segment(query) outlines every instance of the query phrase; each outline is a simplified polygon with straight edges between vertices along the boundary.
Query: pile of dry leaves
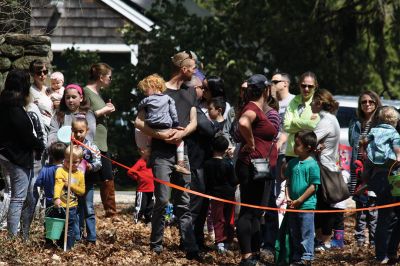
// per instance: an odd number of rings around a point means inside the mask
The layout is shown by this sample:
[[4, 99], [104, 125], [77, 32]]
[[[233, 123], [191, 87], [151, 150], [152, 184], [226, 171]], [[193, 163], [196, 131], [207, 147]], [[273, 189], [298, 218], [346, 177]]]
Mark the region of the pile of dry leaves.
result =
[[[96, 245], [88, 246], [84, 243], [77, 243], [71, 251], [64, 253], [62, 249], [52, 248], [46, 248], [43, 237], [44, 231], [41, 221], [36, 219], [31, 229], [31, 240], [25, 244], [20, 239], [8, 240], [6, 231], [0, 231], [0, 265], [21, 265], [34, 264], [45, 265], [49, 264], [106, 265], [197, 265], [196, 261], [187, 261], [183, 252], [179, 250], [179, 234], [176, 227], [167, 227], [165, 231], [164, 252], [157, 256], [149, 250], [149, 242], [150, 228], [143, 224], [134, 224], [130, 210], [127, 205], [120, 205], [117, 217], [113, 219], [103, 217], [101, 208], [97, 207], [96, 211], [97, 217], [97, 228], [98, 240]], [[373, 265], [373, 249], [368, 248], [356, 249], [351, 230], [354, 226], [354, 218], [350, 216], [346, 218], [347, 231], [345, 237], [345, 248], [341, 250], [333, 250], [320, 254], [316, 254], [314, 265]], [[233, 256], [219, 254], [215, 251], [208, 252], [205, 256], [205, 265], [236, 265], [240, 262], [239, 252], [236, 246]], [[273, 265], [272, 260], [266, 261], [266, 265]]]

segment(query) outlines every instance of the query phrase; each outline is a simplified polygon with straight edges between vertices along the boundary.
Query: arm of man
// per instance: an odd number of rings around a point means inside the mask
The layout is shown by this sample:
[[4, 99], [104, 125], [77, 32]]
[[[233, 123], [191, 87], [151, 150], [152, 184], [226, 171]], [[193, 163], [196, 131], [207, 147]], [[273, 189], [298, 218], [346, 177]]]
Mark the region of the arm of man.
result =
[[190, 121], [189, 123], [184, 130], [176, 130], [173, 134], [173, 135], [166, 139], [164, 140], [168, 143], [175, 144], [180, 142], [185, 137], [189, 135], [196, 130], [197, 124], [197, 114], [196, 107], [192, 106], [190, 110]]

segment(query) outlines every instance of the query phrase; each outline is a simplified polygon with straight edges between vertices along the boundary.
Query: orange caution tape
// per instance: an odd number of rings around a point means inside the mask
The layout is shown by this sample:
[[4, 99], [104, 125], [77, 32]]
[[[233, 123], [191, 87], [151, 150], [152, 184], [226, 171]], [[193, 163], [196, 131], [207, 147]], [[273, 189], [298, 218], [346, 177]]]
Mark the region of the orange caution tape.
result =
[[[383, 205], [378, 206], [354, 209], [346, 209], [324, 210], [307, 210], [289, 209], [285, 209], [263, 206], [256, 205], [233, 201], [220, 198], [199, 192], [188, 189], [160, 179], [154, 177], [154, 181], [165, 185], [175, 189], [179, 190], [196, 195], [206, 198], [226, 203], [237, 205], [244, 207], [259, 209], [270, 211], [292, 212], [301, 213], [343, 213], [354, 212], [367, 211], [386, 208], [396, 207], [400, 206], [400, 202]], [[127, 166], [111, 159], [106, 156], [99, 154], [101, 156], [111, 161], [112, 163], [128, 170], [131, 168]], [[86, 145], [72, 137], [72, 142], [73, 142], [91, 151], [96, 152]]]

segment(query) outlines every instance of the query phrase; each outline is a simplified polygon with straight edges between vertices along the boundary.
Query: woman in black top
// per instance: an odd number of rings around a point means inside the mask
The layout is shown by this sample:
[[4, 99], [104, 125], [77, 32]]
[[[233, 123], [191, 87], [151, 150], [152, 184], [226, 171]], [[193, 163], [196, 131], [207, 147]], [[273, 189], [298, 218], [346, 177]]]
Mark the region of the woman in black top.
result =
[[22, 70], [15, 69], [10, 71], [5, 82], [5, 86], [0, 96], [0, 124], [2, 128], [0, 132], [0, 164], [5, 171], [10, 175], [11, 187], [11, 197], [7, 220], [8, 232], [10, 236], [16, 236], [18, 231], [18, 225], [22, 216], [24, 216], [22, 208], [26, 199], [28, 188], [31, 184], [33, 180], [33, 168], [34, 152], [36, 149], [36, 154], [41, 154], [44, 148], [43, 142], [36, 137], [32, 122], [28, 116], [24, 107], [30, 102], [30, 79], [29, 74]]

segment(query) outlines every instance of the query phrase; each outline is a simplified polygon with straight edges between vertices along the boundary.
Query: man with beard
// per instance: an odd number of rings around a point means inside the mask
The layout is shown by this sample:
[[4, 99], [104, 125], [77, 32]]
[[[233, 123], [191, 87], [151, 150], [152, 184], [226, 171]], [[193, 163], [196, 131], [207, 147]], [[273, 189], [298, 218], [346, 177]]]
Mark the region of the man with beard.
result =
[[[179, 124], [180, 128], [161, 132], [150, 128], [144, 121], [144, 110], [140, 111], [135, 122], [135, 126], [145, 134], [152, 137], [151, 154], [149, 163], [152, 168], [154, 176], [159, 179], [176, 184], [185, 188], [189, 188], [191, 180], [191, 176], [175, 172], [176, 154], [176, 143], [182, 141], [195, 130], [197, 125], [196, 106], [196, 93], [194, 88], [190, 88], [185, 85], [185, 82], [190, 81], [196, 69], [195, 63], [190, 52], [183, 51], [176, 54], [171, 58], [172, 64], [172, 76], [170, 80], [166, 82], [167, 89], [165, 93], [174, 99], [178, 116]], [[174, 211], [179, 221], [182, 245], [188, 259], [202, 260], [198, 252], [198, 247], [196, 243], [192, 226], [192, 219], [189, 207], [190, 203], [190, 198], [188, 193], [178, 190], [174, 190], [172, 194], [172, 201], [174, 205]], [[152, 230], [150, 240], [150, 248], [157, 254], [161, 253], [163, 249], [162, 245], [165, 222], [164, 216], [166, 207], [169, 201], [170, 195], [170, 187], [156, 182], [154, 191], [155, 201], [152, 218]], [[185, 146], [185, 167], [189, 170], [189, 162]]]

